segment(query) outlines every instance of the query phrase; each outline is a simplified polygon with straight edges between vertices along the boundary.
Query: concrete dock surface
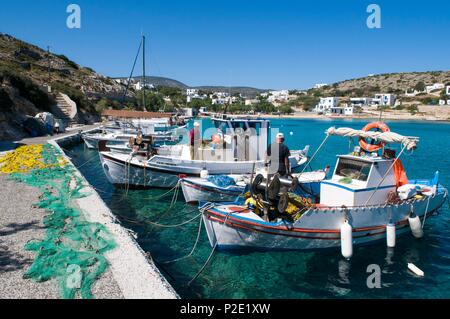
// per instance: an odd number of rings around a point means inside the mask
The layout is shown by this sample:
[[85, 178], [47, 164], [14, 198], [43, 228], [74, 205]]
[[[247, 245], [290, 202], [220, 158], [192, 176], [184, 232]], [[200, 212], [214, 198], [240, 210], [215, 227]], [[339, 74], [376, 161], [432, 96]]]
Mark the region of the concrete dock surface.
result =
[[[46, 230], [42, 222], [44, 216], [48, 214], [45, 210], [33, 207], [33, 204], [39, 201], [39, 190], [25, 184], [10, 180], [8, 175], [0, 173], [0, 298], [25, 299], [48, 299], [61, 298], [59, 285], [54, 279], [44, 282], [37, 282], [30, 279], [25, 279], [24, 275], [33, 261], [35, 253], [24, 249], [25, 244], [31, 240], [38, 240], [44, 238]], [[177, 294], [155, 266], [138, 245], [128, 230], [124, 229], [95, 191], [78, 171], [75, 173], [82, 177], [84, 187], [83, 191], [87, 196], [73, 201], [73, 205], [81, 209], [85, 219], [89, 222], [94, 222], [103, 224], [113, 236], [118, 247], [104, 254], [110, 266], [94, 284], [92, 291], [95, 298], [104, 299], [112, 298], [117, 299], [123, 298], [140, 299], [146, 298], [159, 299], [171, 299], [178, 298]], [[58, 148], [61, 143], [77, 134], [78, 130], [55, 136], [33, 138], [17, 141], [17, 145], [43, 144], [48, 143]], [[85, 130], [92, 130], [99, 126], [94, 125], [79, 128]], [[5, 151], [9, 146], [0, 150], [0, 158]]]

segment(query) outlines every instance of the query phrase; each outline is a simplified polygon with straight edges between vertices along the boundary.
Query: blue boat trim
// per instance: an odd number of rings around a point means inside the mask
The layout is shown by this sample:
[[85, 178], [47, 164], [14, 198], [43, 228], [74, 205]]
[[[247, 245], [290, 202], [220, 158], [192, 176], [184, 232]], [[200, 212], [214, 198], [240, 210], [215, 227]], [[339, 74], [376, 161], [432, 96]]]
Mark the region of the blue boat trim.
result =
[[377, 188], [376, 187], [360, 189], [352, 189], [345, 186], [328, 182], [324, 181], [322, 181], [322, 183], [328, 185], [344, 189], [348, 191], [356, 193], [359, 192], [363, 192], [372, 191], [376, 189], [384, 189], [389, 188], [396, 187], [396, 185], [393, 185], [381, 186]]

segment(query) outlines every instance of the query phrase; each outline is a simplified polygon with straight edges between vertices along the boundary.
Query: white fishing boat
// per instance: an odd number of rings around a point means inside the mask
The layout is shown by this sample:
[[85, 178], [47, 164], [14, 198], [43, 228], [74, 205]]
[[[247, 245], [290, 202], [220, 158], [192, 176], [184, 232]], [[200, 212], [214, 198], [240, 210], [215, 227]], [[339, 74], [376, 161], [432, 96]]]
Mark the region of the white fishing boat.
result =
[[105, 131], [98, 133], [88, 133], [82, 134], [82, 138], [86, 146], [90, 149], [98, 149], [99, 141], [107, 141], [110, 145], [115, 144], [123, 144], [129, 141], [131, 137], [136, 137], [136, 134], [132, 133], [125, 133], [121, 132], [109, 133]]
[[[425, 220], [441, 207], [447, 198], [449, 192], [439, 182], [438, 171], [431, 180], [408, 180], [399, 159], [404, 150], [415, 150], [418, 138], [402, 136], [392, 132], [382, 123], [374, 123], [362, 130], [355, 130], [348, 128], [330, 128], [326, 133], [326, 139], [333, 135], [360, 138], [363, 150], [357, 148], [349, 155], [339, 155], [335, 169], [331, 179], [321, 182], [319, 202], [296, 201], [292, 204], [288, 194], [279, 189], [280, 182], [272, 181], [253, 186], [254, 198], [259, 205], [246, 205], [240, 202], [224, 204], [216, 203], [201, 203], [203, 218], [211, 245], [218, 248], [227, 249], [241, 248], [301, 250], [331, 248], [341, 248], [342, 255], [347, 258], [352, 257], [353, 245], [367, 244], [381, 240], [386, 240], [389, 247], [395, 246], [395, 236], [411, 231], [415, 237], [422, 237]], [[395, 151], [386, 148], [387, 143], [398, 143], [402, 145], [401, 152], [395, 157]], [[379, 128], [381, 132], [371, 132], [372, 127]], [[373, 140], [368, 144], [367, 139]], [[383, 151], [380, 155], [376, 151]]]
[[[236, 200], [239, 196], [243, 195], [251, 181], [251, 175], [213, 175], [205, 178], [199, 177], [186, 177], [181, 179], [180, 183], [186, 203], [209, 202], [231, 202]], [[323, 170], [306, 172], [299, 174], [292, 174], [292, 177], [297, 179], [295, 194], [309, 195], [317, 196], [318, 190], [321, 181], [325, 179], [327, 173]], [[262, 176], [267, 175], [266, 170], [262, 170]], [[256, 176], [261, 172], [257, 172]]]
[[245, 192], [246, 188], [250, 181], [249, 177], [245, 175], [213, 175], [206, 178], [196, 177], [186, 177], [181, 179], [180, 182], [184, 197], [187, 203], [196, 203], [201, 201], [222, 202], [228, 202], [236, 200], [241, 195]]
[[[265, 120], [227, 119], [228, 120], [215, 119], [213, 130], [223, 132], [220, 148], [215, 148], [210, 145], [201, 145], [198, 149], [199, 159], [192, 159], [190, 145], [180, 144], [166, 147], [169, 154], [162, 154], [163, 150], [159, 150], [156, 155], [151, 156], [147, 161], [136, 157], [132, 154], [121, 154], [108, 151], [100, 151], [100, 156], [105, 174], [111, 183], [118, 186], [145, 187], [153, 187], [166, 188], [173, 187], [179, 182], [179, 175], [185, 175], [189, 177], [199, 177], [202, 171], [206, 171], [210, 175], [250, 174], [254, 171], [265, 166], [264, 154], [269, 140], [269, 121]], [[307, 161], [308, 146], [304, 150], [292, 151], [289, 159], [292, 170], [302, 167]]]

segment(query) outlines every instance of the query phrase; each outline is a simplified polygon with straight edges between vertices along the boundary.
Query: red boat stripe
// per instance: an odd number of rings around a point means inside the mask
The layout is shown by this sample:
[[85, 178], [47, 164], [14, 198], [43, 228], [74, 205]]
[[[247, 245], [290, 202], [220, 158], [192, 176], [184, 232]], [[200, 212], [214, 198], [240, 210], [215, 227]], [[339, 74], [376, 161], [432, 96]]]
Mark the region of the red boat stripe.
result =
[[[247, 227], [243, 225], [234, 223], [230, 221], [225, 222], [227, 225], [247, 230], [255, 232], [259, 232], [268, 234], [273, 235], [277, 235], [291, 237], [308, 239], [327, 240], [340, 240], [340, 236], [330, 237], [307, 236], [302, 235], [298, 235], [278, 233], [263, 230]], [[386, 232], [385, 228], [384, 230], [383, 230], [379, 232], [360, 235], [359, 236], [355, 236], [352, 238], [360, 238], [378, 235], [382, 234]], [[207, 218], [213, 221], [215, 221], [223, 224], [224, 222], [225, 221], [211, 216], [207, 216]]]
[[[239, 219], [233, 218], [233, 216], [228, 216], [228, 220], [232, 220], [250, 225], [255, 226], [271, 229], [281, 230], [285, 231], [286, 230], [294, 232], [311, 233], [330, 233], [334, 234], [339, 233], [340, 235], [340, 230], [320, 229], [307, 229], [297, 228], [290, 230], [286, 227], [280, 226], [271, 226], [258, 223], [253, 223], [255, 222]], [[369, 231], [381, 229], [385, 229], [386, 226], [382, 225], [383, 226], [377, 226], [361, 228], [353, 228], [353, 232]], [[207, 212], [218, 217], [223, 221], [225, 217], [224, 215], [215, 212], [209, 209]], [[407, 223], [407, 220], [396, 223], [396, 225], [403, 225]]]

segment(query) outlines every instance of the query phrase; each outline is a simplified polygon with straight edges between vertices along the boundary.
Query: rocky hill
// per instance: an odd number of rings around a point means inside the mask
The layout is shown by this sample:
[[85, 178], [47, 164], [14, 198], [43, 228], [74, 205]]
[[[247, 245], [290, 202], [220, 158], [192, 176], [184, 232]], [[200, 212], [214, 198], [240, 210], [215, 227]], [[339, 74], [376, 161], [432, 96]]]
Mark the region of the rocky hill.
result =
[[[105, 96], [109, 97], [120, 96], [123, 91], [123, 86], [108, 78], [98, 74], [90, 68], [80, 66], [63, 55], [51, 54], [40, 48], [17, 39], [9, 35], [0, 33], [0, 139], [6, 139], [25, 135], [18, 124], [28, 116], [33, 116], [42, 111], [48, 111], [55, 102], [55, 93], [60, 92], [67, 94], [77, 103], [82, 120], [84, 114], [86, 119], [92, 114], [96, 113], [92, 99]], [[52, 89], [52, 94], [43, 86], [49, 83]]]
[[[146, 76], [146, 83], [150, 84], [156, 87], [160, 86], [178, 88], [184, 90], [190, 88], [202, 90], [207, 91], [216, 91], [231, 92], [231, 94], [240, 93], [245, 96], [253, 97], [268, 90], [250, 87], [242, 87], [234, 86], [230, 87], [222, 86], [190, 86], [180, 81], [164, 77], [150, 76]], [[132, 78], [136, 81], [140, 81], [142, 78], [142, 76], [137, 76]], [[127, 79], [125, 78], [117, 78], [120, 79]]]
[[359, 96], [370, 95], [374, 93], [391, 93], [402, 94], [407, 90], [413, 89], [417, 84], [422, 83], [425, 85], [431, 85], [437, 83], [442, 83], [450, 85], [450, 71], [431, 71], [429, 72], [419, 72], [397, 73], [382, 74], [353, 79], [337, 82], [322, 89], [325, 93], [340, 95], [339, 93], [346, 95], [354, 95]]

